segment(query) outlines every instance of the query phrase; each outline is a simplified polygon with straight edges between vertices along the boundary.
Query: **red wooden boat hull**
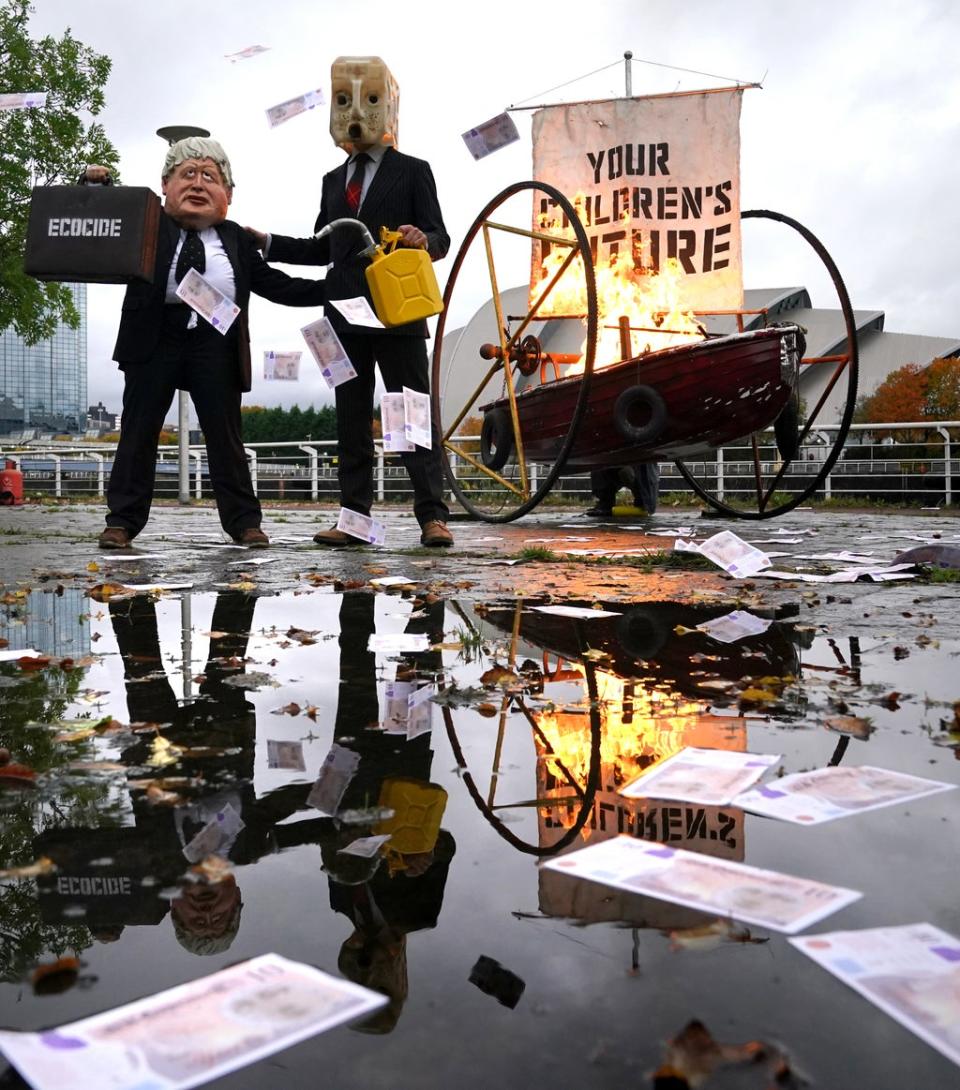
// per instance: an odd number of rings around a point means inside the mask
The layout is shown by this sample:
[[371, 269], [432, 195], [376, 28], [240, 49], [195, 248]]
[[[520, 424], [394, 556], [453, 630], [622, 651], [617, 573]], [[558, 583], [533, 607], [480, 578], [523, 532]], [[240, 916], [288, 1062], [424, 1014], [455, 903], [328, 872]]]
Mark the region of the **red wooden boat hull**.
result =
[[[593, 370], [588, 401], [564, 467], [571, 472], [639, 462], [699, 458], [771, 425], [787, 403], [798, 377], [799, 357], [796, 326], [781, 326], [673, 347]], [[555, 462], [568, 435], [583, 376], [576, 375], [536, 386], [517, 394], [517, 406], [525, 458], [534, 462]], [[510, 410], [507, 397], [481, 407], [484, 412], [497, 408]]]

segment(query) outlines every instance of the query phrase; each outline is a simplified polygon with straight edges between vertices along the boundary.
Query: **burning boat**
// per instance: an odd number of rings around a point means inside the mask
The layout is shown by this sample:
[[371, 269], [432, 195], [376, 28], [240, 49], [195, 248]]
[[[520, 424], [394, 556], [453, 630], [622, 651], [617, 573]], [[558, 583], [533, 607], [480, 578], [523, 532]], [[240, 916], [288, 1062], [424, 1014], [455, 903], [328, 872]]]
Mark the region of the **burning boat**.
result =
[[[487, 203], [468, 231], [450, 271], [436, 333], [432, 377], [432, 408], [441, 433], [445, 468], [453, 492], [470, 513], [491, 522], [509, 521], [531, 510], [550, 492], [560, 475], [671, 459], [696, 494], [724, 513], [761, 519], [792, 509], [816, 490], [840, 456], [856, 400], [856, 332], [852, 309], [839, 273], [823, 246], [804, 226], [776, 212], [739, 210], [739, 111], [742, 86], [682, 94], [593, 101], [534, 109], [534, 173], [539, 180], [513, 183]], [[774, 221], [798, 232], [826, 266], [840, 300], [848, 339], [830, 356], [806, 359], [803, 329], [744, 308], [740, 237], [741, 219]], [[444, 335], [459, 294], [474, 293], [485, 279], [493, 297], [464, 327]], [[809, 462], [803, 455], [804, 440], [826, 424], [831, 428], [833, 448]], [[530, 264], [526, 289], [502, 289], [504, 265], [524, 259]], [[628, 134], [656, 130], [674, 137], [635, 145]], [[845, 405], [838, 421], [824, 411], [828, 397]], [[594, 149], [597, 132], [610, 145]], [[740, 448], [725, 460], [724, 447]]]

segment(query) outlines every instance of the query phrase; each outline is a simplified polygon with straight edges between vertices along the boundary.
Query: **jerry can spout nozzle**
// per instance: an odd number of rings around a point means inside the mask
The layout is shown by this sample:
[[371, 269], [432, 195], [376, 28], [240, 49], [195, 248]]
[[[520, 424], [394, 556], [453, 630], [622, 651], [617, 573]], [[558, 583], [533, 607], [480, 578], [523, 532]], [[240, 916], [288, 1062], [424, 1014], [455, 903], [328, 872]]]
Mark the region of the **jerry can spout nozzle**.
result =
[[343, 227], [349, 227], [361, 232], [365, 246], [362, 252], [364, 256], [372, 258], [377, 249], [377, 244], [374, 240], [369, 230], [363, 222], [354, 218], [344, 217], [332, 221], [315, 234], [315, 239], [321, 239], [336, 229]]

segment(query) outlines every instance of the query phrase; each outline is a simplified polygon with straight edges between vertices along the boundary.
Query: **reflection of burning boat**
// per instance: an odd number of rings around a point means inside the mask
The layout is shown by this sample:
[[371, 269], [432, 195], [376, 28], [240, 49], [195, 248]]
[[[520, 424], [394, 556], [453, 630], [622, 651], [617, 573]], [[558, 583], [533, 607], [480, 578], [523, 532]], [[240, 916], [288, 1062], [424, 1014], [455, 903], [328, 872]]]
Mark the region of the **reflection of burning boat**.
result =
[[[767, 427], [787, 405], [797, 381], [800, 351], [797, 326], [770, 328], [671, 347], [592, 370], [590, 396], [564, 468], [572, 472], [600, 465], [616, 466], [646, 460], [686, 458], [703, 455]], [[517, 393], [516, 402], [525, 457], [533, 461], [552, 462], [559, 456], [575, 412], [583, 375], [572, 375], [536, 385]], [[502, 467], [510, 453], [495, 437], [511, 435], [508, 397], [479, 407], [484, 414], [483, 461], [492, 468]], [[530, 354], [520, 345], [519, 370], [529, 369]], [[540, 364], [549, 366], [552, 358], [545, 356]]]
[[[656, 841], [732, 860], [744, 859], [744, 814], [739, 808], [647, 798], [625, 799], [618, 790], [641, 770], [689, 745], [743, 751], [747, 745], [746, 721], [738, 715], [711, 715], [691, 673], [690, 655], [707, 657], [710, 671], [733, 681], [750, 674], [798, 670], [797, 637], [789, 626], [774, 622], [766, 632], [736, 644], [723, 645], [691, 629], [730, 610], [726, 606], [696, 607], [667, 602], [604, 605], [614, 616], [574, 617], [536, 611], [531, 600], [485, 608], [482, 620], [511, 636], [511, 661], [543, 651], [541, 705], [515, 696], [516, 705], [533, 728], [537, 755], [536, 791], [539, 847], [521, 846], [502, 825], [498, 831], [517, 846], [543, 857], [621, 834]], [[556, 871], [542, 870], [539, 877], [539, 904], [545, 914], [592, 921], [625, 921], [636, 927], [673, 928], [702, 924], [706, 918], [695, 911], [569, 879]], [[509, 808], [510, 803], [484, 803], [474, 789], [471, 793], [495, 828], [499, 826], [496, 810]], [[566, 664], [553, 670], [548, 664], [551, 655]], [[527, 678], [533, 673], [532, 661], [522, 669]], [[549, 688], [556, 681], [566, 690]], [[688, 634], [675, 635], [678, 625]]]
[[[668, 685], [674, 691], [696, 698], [703, 695], [691, 668], [691, 656], [705, 656], [704, 671], [732, 682], [754, 674], [798, 675], [800, 669], [799, 654], [800, 636], [792, 626], [775, 620], [765, 632], [735, 643], [723, 644], [696, 630], [696, 626], [729, 612], [729, 606], [690, 606], [664, 601], [625, 605], [621, 603], [603, 603], [603, 609], [620, 615], [582, 619], [539, 612], [529, 607], [539, 603], [527, 600], [519, 617], [519, 638], [572, 662], [582, 658], [587, 650], [604, 653], [603, 670], [622, 678], [645, 678]], [[484, 620], [504, 631], [512, 632], [516, 607], [512, 602], [504, 606], [491, 606], [484, 612]], [[569, 601], [569, 605], [588, 608], [595, 603]], [[684, 635], [677, 635], [676, 628], [686, 630]]]

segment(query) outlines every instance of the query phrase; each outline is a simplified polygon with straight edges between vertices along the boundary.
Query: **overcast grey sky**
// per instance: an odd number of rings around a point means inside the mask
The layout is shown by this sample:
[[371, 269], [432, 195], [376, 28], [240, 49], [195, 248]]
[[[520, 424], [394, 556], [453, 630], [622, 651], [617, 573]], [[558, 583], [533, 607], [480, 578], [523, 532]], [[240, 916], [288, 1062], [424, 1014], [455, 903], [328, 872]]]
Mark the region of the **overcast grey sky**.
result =
[[[497, 0], [459, 6], [437, 0], [318, 0], [147, 4], [137, 0], [37, 0], [31, 33], [61, 33], [68, 25], [79, 39], [114, 59], [102, 121], [120, 153], [124, 182], [158, 188], [164, 146], [154, 130], [169, 123], [203, 124], [226, 146], [237, 182], [231, 218], [265, 229], [296, 235], [309, 234], [319, 205], [320, 177], [343, 159], [330, 138], [325, 105], [269, 130], [264, 109], [315, 87], [329, 99], [329, 64], [338, 55], [382, 55], [400, 84], [400, 149], [431, 161], [454, 251], [482, 205], [505, 186], [531, 175], [530, 113], [515, 113], [522, 141], [475, 163], [459, 134], [513, 104], [623, 95], [623, 50], [638, 58], [765, 84], [744, 94], [741, 127], [741, 206], [774, 209], [798, 219], [822, 239], [841, 269], [855, 308], [885, 310], [888, 330], [947, 336], [960, 336], [960, 274], [957, 270], [960, 85], [960, 4], [951, 0], [811, 0], [790, 6], [763, 0], [555, 0], [550, 4]], [[89, 397], [119, 409], [122, 381], [110, 359], [122, 293], [120, 287], [89, 287]], [[752, 252], [745, 233], [744, 278], [746, 288], [810, 283], [814, 305], [836, 305], [790, 251], [761, 240]], [[305, 348], [298, 330], [314, 313], [252, 300], [252, 353]], [[306, 353], [299, 384], [255, 382], [246, 404], [318, 405], [332, 400]], [[726, 81], [633, 63], [633, 94], [716, 86]], [[270, 52], [231, 64], [224, 56], [258, 43]], [[608, 65], [615, 66], [547, 96], [540, 92]], [[442, 288], [451, 261], [436, 266]]]

